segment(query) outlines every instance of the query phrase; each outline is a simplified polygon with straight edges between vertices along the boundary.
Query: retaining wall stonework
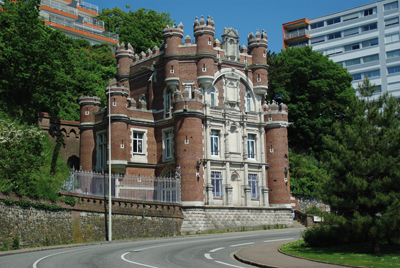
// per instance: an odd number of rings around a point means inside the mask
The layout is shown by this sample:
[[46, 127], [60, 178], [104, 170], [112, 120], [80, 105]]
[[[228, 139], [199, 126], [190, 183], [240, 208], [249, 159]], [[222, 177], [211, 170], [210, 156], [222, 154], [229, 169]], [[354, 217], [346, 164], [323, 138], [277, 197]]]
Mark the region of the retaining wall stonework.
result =
[[181, 233], [197, 233], [215, 231], [240, 230], [244, 228], [247, 230], [262, 229], [268, 226], [276, 226], [276, 224], [288, 226], [292, 225], [293, 221], [290, 208], [266, 208], [232, 207], [183, 207], [184, 220], [182, 226]]
[[325, 204], [320, 200], [314, 197], [298, 195], [292, 195], [295, 197], [296, 201], [296, 205], [295, 209], [305, 212], [307, 209], [313, 207], [311, 206], [315, 206], [323, 211], [330, 212], [330, 206]]
[[[96, 196], [85, 196], [77, 194], [69, 195], [74, 197], [77, 202], [74, 208], [60, 201], [54, 202], [47, 200], [36, 200], [14, 195], [5, 195], [0, 193], [0, 200], [7, 198], [14, 201], [27, 200], [33, 203], [38, 202], [62, 206], [70, 210], [52, 211], [30, 207], [26, 208], [14, 204], [10, 205], [0, 202], [0, 248], [6, 239], [11, 246], [14, 236], [18, 233], [21, 248], [51, 244], [62, 244], [78, 242], [86, 242], [106, 240], [107, 216], [104, 211], [104, 199]], [[113, 238], [118, 239], [151, 236], [158, 237], [179, 234], [183, 218], [181, 205], [169, 203], [160, 203], [121, 199], [114, 199], [112, 208]]]

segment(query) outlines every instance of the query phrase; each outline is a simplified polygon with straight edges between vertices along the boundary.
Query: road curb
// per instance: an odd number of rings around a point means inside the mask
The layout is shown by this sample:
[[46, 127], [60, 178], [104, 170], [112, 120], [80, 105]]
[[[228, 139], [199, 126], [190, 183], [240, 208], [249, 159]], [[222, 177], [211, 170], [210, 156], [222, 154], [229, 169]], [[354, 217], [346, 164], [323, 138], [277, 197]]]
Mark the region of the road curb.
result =
[[237, 251], [233, 253], [233, 255], [236, 260], [246, 264], [249, 264], [257, 267], [270, 268], [279, 268], [281, 267], [269, 265], [248, 260], [238, 255], [239, 252], [244, 249], [244, 248], [242, 249]]
[[313, 261], [314, 262], [326, 264], [335, 265], [346, 267], [361, 268], [366, 268], [368, 267], [361, 266], [357, 266], [344, 264], [328, 262], [327, 261], [323, 261], [312, 259], [307, 258], [290, 254], [290, 253], [283, 252], [280, 248], [277, 249], [279, 253], [292, 257], [309, 261]]

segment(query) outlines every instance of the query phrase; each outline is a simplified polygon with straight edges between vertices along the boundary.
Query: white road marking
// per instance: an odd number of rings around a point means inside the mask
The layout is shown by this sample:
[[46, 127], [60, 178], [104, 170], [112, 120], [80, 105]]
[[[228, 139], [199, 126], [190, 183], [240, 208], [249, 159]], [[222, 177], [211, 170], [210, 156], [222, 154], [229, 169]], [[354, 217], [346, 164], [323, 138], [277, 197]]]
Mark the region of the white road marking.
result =
[[121, 255], [121, 259], [127, 262], [138, 265], [151, 268], [158, 268], [153, 266], [148, 265], [135, 262], [128, 260], [125, 258], [125, 255], [130, 253], [131, 252], [127, 252]]
[[250, 242], [248, 243], [244, 243], [240, 244], [232, 245], [229, 247], [234, 247], [246, 245], [254, 244], [254, 242]]
[[277, 241], [290, 240], [295, 238], [285, 238], [287, 239], [282, 239], [268, 240], [264, 241], [265, 243], [268, 242], [276, 242]]
[[224, 249], [224, 247], [219, 247], [221, 248], [218, 248], [208, 251], [212, 253], [222, 249]]
[[70, 250], [56, 253], [45, 256], [39, 259], [33, 264], [33, 268], [37, 268], [37, 264], [42, 260], [49, 257], [57, 255], [64, 253], [75, 251], [80, 250], [82, 249], [73, 249], [75, 250]]
[[212, 260], [213, 259], [209, 253], [205, 253], [204, 255], [207, 259], [211, 259]]
[[219, 261], [215, 261], [215, 262], [229, 266], [234, 267], [240, 268], [244, 268], [245, 267], [233, 265], [228, 263], [226, 263]]

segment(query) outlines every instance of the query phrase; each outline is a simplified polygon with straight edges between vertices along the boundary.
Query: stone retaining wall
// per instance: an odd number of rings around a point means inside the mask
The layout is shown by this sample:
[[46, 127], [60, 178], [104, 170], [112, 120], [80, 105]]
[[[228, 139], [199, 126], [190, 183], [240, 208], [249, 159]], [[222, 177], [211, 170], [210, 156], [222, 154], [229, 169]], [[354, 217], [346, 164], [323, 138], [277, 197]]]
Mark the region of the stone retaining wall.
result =
[[311, 206], [315, 206], [323, 211], [330, 212], [330, 206], [325, 204], [320, 200], [315, 197], [306, 196], [298, 195], [292, 195], [295, 197], [296, 201], [296, 205], [295, 209], [305, 212], [307, 209], [313, 207]]
[[[10, 205], [0, 202], [0, 247], [4, 246], [4, 241], [8, 241], [10, 246], [17, 232], [20, 239], [20, 246], [24, 248], [28, 247], [52, 244], [60, 244], [106, 240], [107, 218], [105, 211], [108, 202], [101, 197], [62, 193], [65, 196], [72, 196], [78, 202], [72, 207], [60, 201], [54, 202], [47, 200], [39, 200], [8, 194], [7, 195], [0, 193], [0, 200], [9, 199], [14, 201], [27, 200], [33, 203], [37, 202], [57, 205], [70, 210], [52, 211], [30, 207], [26, 208], [18, 206], [14, 204]], [[180, 204], [150, 202], [121, 199], [114, 199], [112, 208], [113, 238], [118, 239], [151, 236], [168, 236], [180, 233], [183, 216], [182, 209]]]
[[271, 226], [281, 225], [288, 226], [292, 225], [293, 220], [290, 208], [267, 208], [235, 207], [183, 207], [184, 220], [182, 226], [181, 233], [199, 233], [213, 231], [231, 231], [244, 229], [248, 230], [261, 229]]

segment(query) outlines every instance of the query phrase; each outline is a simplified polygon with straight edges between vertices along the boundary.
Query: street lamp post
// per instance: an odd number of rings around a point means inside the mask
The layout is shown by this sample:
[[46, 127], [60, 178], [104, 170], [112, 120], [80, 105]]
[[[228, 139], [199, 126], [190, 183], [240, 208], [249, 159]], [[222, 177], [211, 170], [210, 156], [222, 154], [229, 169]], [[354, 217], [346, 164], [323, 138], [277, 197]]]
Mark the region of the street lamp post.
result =
[[112, 196], [112, 192], [111, 181], [112, 183], [111, 174], [111, 96], [111, 88], [109, 85], [108, 90], [108, 101], [109, 121], [109, 143], [108, 141], [109, 147], [109, 195], [109, 201], [108, 212], [109, 210], [108, 217], [108, 241], [112, 241], [112, 216], [111, 218], [112, 212], [112, 199], [111, 194]]

